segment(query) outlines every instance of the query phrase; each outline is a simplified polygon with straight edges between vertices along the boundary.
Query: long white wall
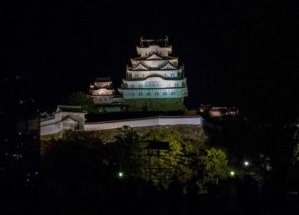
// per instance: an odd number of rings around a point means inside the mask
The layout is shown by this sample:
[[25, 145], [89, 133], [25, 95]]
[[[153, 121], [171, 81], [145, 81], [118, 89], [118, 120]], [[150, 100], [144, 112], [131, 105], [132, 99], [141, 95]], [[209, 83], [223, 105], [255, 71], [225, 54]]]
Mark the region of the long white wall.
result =
[[[165, 117], [161, 116], [159, 117], [154, 117], [137, 119], [121, 120], [114, 121], [94, 122], [88, 122], [84, 124], [83, 130], [89, 131], [102, 130], [115, 129], [120, 128], [124, 126], [137, 127], [163, 126], [170, 125], [203, 125], [203, 118], [199, 116], [181, 116]], [[41, 122], [40, 127], [40, 136], [55, 134], [60, 132], [64, 129], [63, 124], [64, 120], [57, 120], [50, 119], [52, 120]]]
[[178, 116], [176, 117], [157, 117], [138, 119], [126, 120], [116, 121], [94, 122], [96, 123], [85, 123], [84, 128], [84, 130], [88, 131], [99, 130], [103, 130], [120, 128], [124, 126], [137, 127], [141, 127], [165, 125], [203, 125], [203, 118], [199, 116]]
[[56, 121], [52, 120], [49, 122], [41, 122], [40, 127], [40, 135], [43, 136], [41, 135], [46, 135], [55, 134], [61, 132], [63, 128], [62, 127], [62, 122], [60, 121]]

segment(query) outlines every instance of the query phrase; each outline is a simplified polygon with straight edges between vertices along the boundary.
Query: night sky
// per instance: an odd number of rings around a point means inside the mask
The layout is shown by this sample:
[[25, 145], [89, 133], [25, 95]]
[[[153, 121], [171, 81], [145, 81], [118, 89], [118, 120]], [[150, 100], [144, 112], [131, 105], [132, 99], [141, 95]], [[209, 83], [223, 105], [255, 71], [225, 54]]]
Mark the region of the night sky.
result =
[[[163, 38], [167, 34], [174, 49], [174, 53], [185, 66], [189, 89], [189, 96], [186, 100], [187, 107], [192, 108], [204, 103], [228, 106], [236, 106], [249, 115], [267, 118], [291, 118], [297, 115], [299, 109], [298, 94], [299, 90], [298, 45], [296, 28], [298, 24], [296, 7], [290, 3], [267, 2], [262, 0], [242, 1], [198, 1], [196, 5], [171, 1], [162, 3], [158, 0], [127, 4], [114, 1], [98, 1], [92, 4], [85, 1], [73, 1], [66, 3], [30, 3], [26, 2], [8, 5], [0, 5], [1, 39], [0, 43], [1, 93], [7, 104], [12, 99], [32, 96], [37, 100], [41, 109], [52, 108], [72, 91], [87, 91], [90, 83], [97, 77], [110, 76], [114, 82], [115, 87], [119, 86], [130, 57], [136, 57], [135, 48], [141, 35], [145, 38]], [[10, 85], [8, 92], [6, 85]]]

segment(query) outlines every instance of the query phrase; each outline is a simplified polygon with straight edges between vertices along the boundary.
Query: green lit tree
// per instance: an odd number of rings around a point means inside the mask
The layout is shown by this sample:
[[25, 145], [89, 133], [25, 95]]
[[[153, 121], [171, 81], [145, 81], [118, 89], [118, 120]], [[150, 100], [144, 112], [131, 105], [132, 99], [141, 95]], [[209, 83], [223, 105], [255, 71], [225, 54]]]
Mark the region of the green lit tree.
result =
[[117, 155], [114, 156], [116, 156], [120, 166], [120, 168], [124, 168], [127, 173], [133, 174], [140, 165], [140, 159], [138, 159], [139, 155], [141, 154], [142, 148], [140, 136], [134, 129], [128, 126], [123, 126], [119, 131], [118, 135], [116, 135], [116, 141], [114, 144], [118, 150]]
[[226, 179], [229, 171], [228, 160], [227, 156], [224, 150], [217, 148], [212, 147], [205, 150], [205, 154], [200, 157], [200, 165], [202, 166], [203, 176], [202, 180], [203, 184], [212, 184], [217, 185], [219, 181]]
[[[140, 170], [137, 175], [147, 181], [155, 180], [157, 182], [161, 184], [166, 188], [169, 184], [171, 179], [175, 174], [181, 182], [185, 182], [197, 175], [197, 167], [192, 164], [195, 162], [196, 157], [196, 153], [191, 153], [191, 147], [187, 147], [181, 133], [174, 129], [165, 128], [159, 127], [154, 128], [142, 138], [144, 144], [140, 151], [142, 156], [139, 156], [139, 163], [143, 166], [138, 170]], [[167, 144], [167, 148], [154, 148], [150, 147], [152, 143], [158, 143], [158, 145], [162, 143]]]
[[78, 91], [80, 92], [74, 92], [67, 97], [65, 101], [65, 104], [70, 105], [76, 105], [81, 106], [83, 110], [85, 110], [89, 113], [96, 113], [97, 111], [97, 109], [92, 100], [88, 95], [83, 92], [82, 92]]
[[174, 176], [178, 178], [180, 182], [184, 183], [190, 180], [198, 177], [200, 158], [200, 151], [202, 151], [205, 146], [205, 141], [206, 139], [202, 133], [200, 138], [190, 138], [190, 136], [186, 136], [182, 128], [171, 129], [167, 127], [154, 127], [145, 133], [139, 133], [131, 127], [122, 127], [116, 136], [116, 140], [114, 144], [114, 154], [123, 171], [132, 177], [141, 179], [157, 185], [161, 185], [166, 188], [174, 177]]
[[128, 126], [125, 126], [120, 129], [119, 128], [119, 133], [116, 137], [117, 143], [118, 143], [126, 147], [128, 147], [132, 145], [136, 145], [139, 142], [140, 138], [137, 132], [132, 128]]

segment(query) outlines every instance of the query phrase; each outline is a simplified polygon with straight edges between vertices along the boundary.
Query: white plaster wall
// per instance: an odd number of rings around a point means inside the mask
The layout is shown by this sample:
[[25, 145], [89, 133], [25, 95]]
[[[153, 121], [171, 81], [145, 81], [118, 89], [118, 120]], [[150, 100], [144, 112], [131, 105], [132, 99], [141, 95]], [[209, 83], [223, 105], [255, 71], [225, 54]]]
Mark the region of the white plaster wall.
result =
[[159, 125], [202, 125], [203, 123], [203, 118], [199, 116], [195, 117], [182, 117], [164, 118], [159, 118]]
[[40, 131], [40, 135], [46, 135], [60, 133], [58, 132], [62, 131], [62, 122], [60, 121], [58, 122], [57, 122], [50, 124], [42, 125], [41, 123]]
[[143, 127], [164, 125], [203, 125], [203, 118], [199, 116], [194, 116], [196, 117], [158, 117], [154, 118], [138, 119], [132, 120], [114, 121], [104, 122], [90, 123], [86, 123], [84, 127], [84, 130], [88, 131], [97, 130], [103, 130], [120, 128], [124, 126], [137, 127]]
[[128, 86], [128, 88], [168, 88], [183, 87], [184, 84], [186, 87], [186, 80], [185, 78], [181, 80], [165, 80], [159, 77], [151, 77], [144, 80], [128, 81], [124, 81]]
[[[132, 78], [145, 78], [154, 75], [158, 75], [162, 77], [178, 77], [180, 73], [181, 75], [182, 69], [183, 68], [180, 68], [176, 70], [154, 70], [146, 71], [130, 70], [130, 68], [128, 68], [127, 73], [130, 74], [131, 74]], [[173, 74], [173, 76], [170, 75]]]
[[165, 60], [146, 60], [144, 62], [143, 60], [143, 64], [147, 67], [152, 68], [159, 68], [164, 65], [169, 61]]
[[156, 79], [152, 78], [151, 79], [144, 82], [142, 81], [133, 81], [127, 82], [128, 84], [128, 88], [167, 88], [182, 87], [182, 81], [180, 80], [165, 80], [157, 78]]
[[181, 98], [187, 96], [188, 94], [187, 88], [186, 87], [184, 88], [165, 88], [141, 89], [123, 89], [119, 91], [123, 94], [123, 95], [125, 99], [129, 99], [142, 98], [142, 99], [147, 98], [155, 98], [159, 99], [166, 98]]
[[[99, 122], [89, 123], [85, 123], [83, 129], [87, 131], [100, 130], [104, 130], [120, 128], [124, 126], [137, 127], [163, 126], [170, 125], [203, 125], [203, 118], [199, 116], [179, 116], [175, 117], [155, 117], [139, 119], [126, 120], [112, 121]], [[40, 132], [40, 136], [54, 134], [61, 132], [63, 129], [63, 121], [59, 121], [51, 124], [47, 123], [41, 123]]]
[[[71, 128], [65, 127], [63, 127], [63, 123], [67, 123], [75, 125], [74, 126], [75, 129], [79, 123], [79, 122], [73, 120], [69, 118], [66, 119], [62, 121], [60, 121], [54, 122], [50, 124], [49, 123], [45, 123], [40, 125], [40, 135], [46, 135], [55, 134], [61, 132], [63, 130], [68, 130]], [[81, 125], [81, 129], [83, 129], [83, 122]]]
[[56, 113], [58, 112], [54, 113], [54, 116], [49, 119], [44, 119], [44, 120], [42, 119], [41, 121], [41, 125], [46, 125], [55, 123], [61, 121], [61, 113]]
[[58, 121], [55, 117], [51, 119], [42, 119], [40, 123], [41, 125], [45, 125], [54, 123]]
[[54, 114], [55, 118], [53, 119], [41, 121], [40, 126], [40, 135], [46, 135], [58, 133], [62, 131], [63, 129], [62, 123], [66, 120], [62, 121], [63, 118], [69, 116], [73, 119], [78, 122], [80, 130], [81, 129], [83, 129], [85, 121], [85, 113], [63, 112], [57, 112]]

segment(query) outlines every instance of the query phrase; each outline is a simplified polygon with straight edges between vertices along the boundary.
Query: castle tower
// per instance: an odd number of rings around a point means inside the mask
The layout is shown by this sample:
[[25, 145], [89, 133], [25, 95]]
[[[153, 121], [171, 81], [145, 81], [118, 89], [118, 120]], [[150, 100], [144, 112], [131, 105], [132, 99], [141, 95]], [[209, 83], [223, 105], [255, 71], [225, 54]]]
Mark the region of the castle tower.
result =
[[124, 100], [128, 104], [131, 111], [176, 111], [184, 109], [184, 97], [188, 95], [186, 79], [184, 73], [184, 67], [180, 65], [177, 57], [169, 56], [172, 52], [172, 47], [168, 42], [168, 37], [164, 39], [153, 40], [140, 38], [140, 44], [137, 48], [137, 53], [139, 56], [135, 58], [131, 58], [131, 66], [127, 66], [126, 73], [126, 77], [123, 81], [119, 91], [123, 96]]
[[112, 81], [109, 79], [111, 78], [97, 78], [95, 82], [94, 83], [90, 85], [89, 92], [92, 99], [95, 104], [100, 104], [111, 103], [115, 95], [115, 90], [114, 92]]
[[127, 105], [123, 104], [123, 100], [122, 96], [118, 95], [117, 94], [114, 89], [112, 81], [109, 77], [105, 77], [107, 78], [97, 78], [96, 81], [95, 80], [93, 84], [90, 84], [89, 89], [89, 95], [93, 102], [96, 106], [99, 113], [108, 112], [122, 112], [127, 110]]

